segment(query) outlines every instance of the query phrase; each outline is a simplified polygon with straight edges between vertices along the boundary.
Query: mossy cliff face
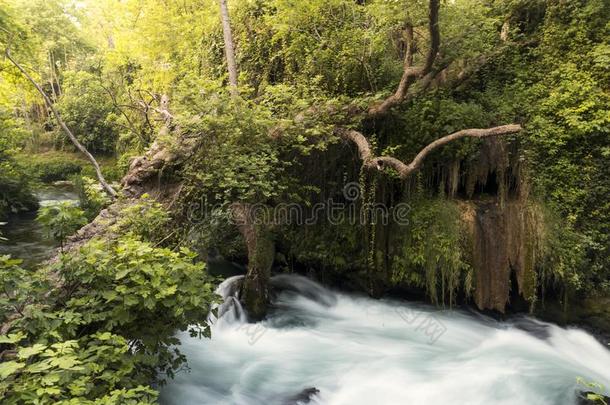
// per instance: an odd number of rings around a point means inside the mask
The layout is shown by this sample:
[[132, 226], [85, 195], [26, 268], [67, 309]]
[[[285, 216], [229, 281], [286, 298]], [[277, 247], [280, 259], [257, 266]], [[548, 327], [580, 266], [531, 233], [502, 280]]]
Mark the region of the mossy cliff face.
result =
[[462, 212], [462, 219], [471, 240], [470, 248], [472, 249], [471, 262], [475, 275], [475, 282], [473, 299], [479, 309], [489, 309], [504, 312], [512, 297], [521, 297], [532, 305], [536, 302], [537, 280], [536, 268], [544, 254], [544, 222], [541, 210], [537, 205], [527, 202], [515, 201], [502, 204], [498, 201], [474, 201], [461, 204]]
[[[294, 234], [285, 233], [292, 251], [283, 251], [287, 256], [294, 255], [290, 262], [306, 264], [309, 269], [324, 269], [316, 272], [321, 280], [342, 279], [341, 283], [373, 293], [373, 285], [385, 291], [396, 288], [408, 294], [423, 292], [433, 304], [445, 306], [472, 300], [481, 310], [508, 311], [534, 310], [545, 283], [560, 281], [549, 262], [549, 256], [555, 255], [549, 245], [549, 240], [558, 230], [548, 225], [549, 219], [545, 208], [531, 197], [529, 180], [517, 146], [491, 139], [481, 144], [477, 158], [430, 166], [404, 184], [388, 186], [382, 178], [368, 186], [377, 188], [371, 200], [391, 208], [399, 202], [410, 206], [407, 223], [369, 226], [343, 226], [324, 224], [318, 225], [319, 232], [308, 232], [306, 228], [293, 229]], [[313, 254], [323, 245], [326, 256]]]
[[[405, 182], [388, 175], [361, 171], [359, 160], [349, 159], [350, 148], [334, 144], [333, 153], [314, 154], [303, 162], [293, 177], [304, 176], [303, 199], [311, 205], [303, 205], [302, 218], [318, 218], [312, 224], [290, 221], [276, 223], [270, 230], [241, 221], [240, 236], [235, 231], [227, 237], [242, 240], [241, 250], [247, 253], [249, 275], [242, 291], [242, 299], [252, 318], [264, 317], [269, 294], [268, 285], [272, 265], [275, 272], [302, 272], [337, 287], [364, 291], [374, 296], [380, 296], [391, 290], [398, 291], [405, 297], [425, 298], [440, 307], [473, 301], [480, 309], [504, 312], [535, 310], [547, 287], [557, 296], [568, 290], [575, 266], [571, 247], [557, 246], [557, 235], [565, 235], [566, 230], [551, 221], [546, 209], [532, 197], [527, 167], [517, 145], [490, 139], [478, 145], [479, 152], [472, 158], [431, 163]], [[362, 214], [368, 208], [380, 205], [391, 211], [401, 203], [409, 208], [401, 221], [374, 221]], [[326, 212], [315, 213], [313, 208], [330, 202], [341, 204], [343, 211], [334, 213], [342, 221], [330, 221]], [[346, 198], [345, 185], [359, 187], [358, 199]], [[222, 241], [217, 234], [207, 238], [219, 246], [233, 246]]]

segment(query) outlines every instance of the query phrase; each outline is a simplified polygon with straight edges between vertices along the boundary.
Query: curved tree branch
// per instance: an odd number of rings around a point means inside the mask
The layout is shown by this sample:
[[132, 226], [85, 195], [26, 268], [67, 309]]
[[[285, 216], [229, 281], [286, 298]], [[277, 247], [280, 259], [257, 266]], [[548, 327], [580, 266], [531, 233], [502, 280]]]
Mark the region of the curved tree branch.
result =
[[430, 73], [438, 54], [440, 46], [440, 34], [438, 22], [440, 4], [440, 0], [429, 0], [429, 14], [428, 25], [430, 40], [430, 46], [424, 64], [419, 67], [412, 67], [414, 49], [413, 42], [413, 32], [412, 27], [407, 27], [407, 51], [405, 55], [403, 73], [396, 92], [381, 102], [370, 107], [368, 111], [369, 116], [377, 116], [385, 114], [393, 107], [404, 101], [412, 84], [419, 78], [423, 78]]
[[99, 165], [95, 158], [91, 154], [78, 140], [63, 121], [60, 115], [49, 98], [40, 86], [32, 77], [16, 60], [12, 58], [10, 51], [10, 47], [5, 48], [5, 54], [7, 58], [32, 84], [42, 96], [47, 106], [53, 113], [60, 126], [77, 149], [90, 161], [94, 168], [99, 182], [108, 195], [113, 198], [117, 198], [117, 194], [115, 191], [106, 181], [102, 173]]
[[355, 144], [359, 152], [360, 157], [365, 167], [382, 171], [387, 168], [391, 168], [395, 170], [401, 179], [405, 179], [421, 167], [426, 157], [433, 151], [446, 144], [465, 137], [482, 138], [497, 136], [502, 136], [516, 133], [522, 130], [521, 125], [515, 124], [511, 124], [485, 129], [465, 129], [443, 137], [432, 142], [421, 150], [410, 163], [405, 163], [398, 159], [388, 156], [376, 157], [374, 156], [369, 143], [365, 136], [358, 131], [341, 128], [337, 128], [335, 132], [338, 136]]

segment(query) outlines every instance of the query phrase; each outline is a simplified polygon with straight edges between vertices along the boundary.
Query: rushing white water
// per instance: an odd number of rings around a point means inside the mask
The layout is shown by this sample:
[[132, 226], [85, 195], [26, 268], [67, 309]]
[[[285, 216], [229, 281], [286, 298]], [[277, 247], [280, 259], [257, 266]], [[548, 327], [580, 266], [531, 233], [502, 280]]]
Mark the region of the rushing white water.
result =
[[229, 277], [219, 285], [215, 292], [223, 298], [223, 303], [214, 306], [213, 308], [217, 309], [217, 315], [210, 314], [207, 321], [211, 324], [216, 324], [216, 329], [229, 328], [235, 325], [240, 325], [245, 324], [247, 317], [239, 299], [239, 284], [244, 276], [239, 275], [237, 276]]
[[53, 186], [40, 189], [35, 193], [41, 207], [53, 206], [65, 202], [70, 203], [75, 206], [79, 205], [79, 195], [73, 190], [73, 186], [69, 184], [65, 184], [61, 185]]
[[[498, 322], [482, 316], [454, 310], [438, 311], [433, 307], [398, 301], [376, 300], [332, 292], [306, 279], [295, 276], [281, 276], [274, 279], [275, 284], [285, 289], [274, 299], [275, 309], [266, 321], [256, 324], [246, 324], [240, 307], [221, 309], [227, 314], [212, 327], [212, 340], [191, 338], [186, 334], [181, 335], [181, 351], [187, 355], [191, 371], [180, 374], [162, 390], [161, 402], [168, 405], [213, 404], [265, 405], [305, 403], [339, 405], [442, 404], [576, 404], [577, 377], [610, 386], [610, 352], [585, 331], [564, 328], [523, 317], [509, 322]], [[240, 277], [233, 277], [220, 286], [219, 292], [227, 298], [235, 293]]]

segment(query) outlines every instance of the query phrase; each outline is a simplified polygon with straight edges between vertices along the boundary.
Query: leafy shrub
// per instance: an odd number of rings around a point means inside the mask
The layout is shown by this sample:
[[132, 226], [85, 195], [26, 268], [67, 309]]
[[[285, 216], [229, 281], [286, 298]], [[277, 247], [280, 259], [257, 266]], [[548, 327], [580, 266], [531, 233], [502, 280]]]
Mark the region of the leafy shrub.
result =
[[0, 161], [0, 218], [4, 218], [10, 213], [14, 213], [22, 211], [30, 211], [36, 209], [38, 203], [32, 192], [31, 185], [31, 180], [24, 169], [16, 162], [12, 159], [4, 161]]
[[67, 180], [72, 176], [81, 172], [83, 168], [83, 163], [70, 154], [52, 152], [54, 153], [48, 153], [36, 155], [21, 156], [21, 161], [29, 161], [30, 172], [33, 177], [38, 180], [45, 183], [51, 183], [57, 181]]
[[170, 220], [168, 211], [159, 203], [154, 200], [147, 194], [143, 194], [138, 202], [122, 209], [120, 218], [114, 226], [115, 233], [126, 233], [137, 236], [146, 240], [158, 241], [165, 237], [165, 226]]
[[48, 183], [56, 181], [66, 180], [72, 175], [80, 173], [82, 167], [79, 163], [60, 161], [54, 161], [52, 162], [48, 162], [43, 166], [41, 165], [37, 166], [38, 179], [43, 182]]
[[[19, 160], [24, 163], [27, 162], [30, 168], [29, 173], [36, 179], [45, 183], [50, 183], [56, 181], [69, 180], [74, 176], [79, 174], [87, 177], [96, 178], [96, 172], [92, 165], [81, 154], [58, 151], [53, 151], [41, 154], [31, 155], [21, 155]], [[97, 160], [101, 167], [102, 173], [107, 181], [115, 181], [120, 179], [124, 172], [123, 168], [116, 166], [114, 158], [98, 157]]]
[[16, 359], [0, 363], [0, 394], [5, 404], [23, 404], [28, 403], [51, 404], [154, 404], [157, 396], [156, 392], [150, 388], [142, 385], [134, 385], [129, 379], [136, 366], [134, 359], [128, 355], [129, 346], [124, 337], [105, 332], [95, 334], [78, 339], [62, 341], [50, 344], [36, 343], [29, 345], [25, 342], [21, 346], [20, 342], [25, 336], [22, 332], [0, 337], [0, 343], [15, 345]]
[[[184, 249], [177, 253], [168, 249], [156, 248], [131, 236], [126, 236], [108, 246], [106, 241], [96, 241], [89, 243], [77, 256], [64, 258], [60, 266], [66, 286], [76, 286], [76, 291], [67, 298], [64, 316], [73, 320], [63, 326], [69, 330], [87, 325], [94, 325], [99, 329], [120, 334], [132, 341], [132, 350], [143, 355], [142, 361], [150, 366], [148, 370], [152, 379], [158, 369], [171, 375], [185, 359], [171, 347], [180, 342], [173, 336], [176, 329], [186, 330], [188, 326], [204, 322], [208, 305], [213, 299], [213, 285], [206, 274], [204, 265], [192, 263], [196, 254]], [[191, 332], [209, 335], [209, 328], [195, 329]]]
[[99, 213], [102, 209], [109, 205], [111, 201], [106, 192], [102, 188], [98, 181], [90, 177], [82, 176], [74, 176], [72, 180], [79, 195], [80, 206], [89, 221], [93, 220]]
[[[103, 175], [107, 181], [119, 181], [126, 172], [126, 168], [119, 165], [114, 158], [110, 157], [99, 157], [98, 155], [97, 159], [99, 164]], [[95, 178], [97, 177], [95, 170], [92, 165], [87, 163], [83, 167], [81, 174], [88, 177]]]
[[82, 71], [67, 75], [64, 86], [64, 92], [59, 103], [59, 108], [66, 124], [90, 152], [109, 154], [114, 152], [119, 133], [116, 123], [117, 119], [113, 106], [97, 78], [92, 74]]
[[36, 219], [45, 229], [49, 238], [52, 238], [59, 242], [62, 249], [66, 238], [72, 234], [82, 226], [88, 223], [83, 211], [69, 202], [62, 202], [57, 205], [42, 207], [39, 211]]
[[[0, 402], [10, 404], [146, 404], [155, 403], [156, 392], [149, 388], [152, 383], [163, 381], [163, 375], [172, 376], [185, 363], [185, 358], [176, 347], [179, 342], [174, 331], [189, 329], [193, 336], [210, 336], [210, 330], [206, 323], [207, 313], [215, 299], [214, 286], [202, 263], [193, 263], [194, 253], [184, 249], [177, 252], [162, 248], [157, 248], [133, 235], [128, 235], [113, 241], [93, 240], [76, 253], [64, 257], [50, 269], [42, 269], [33, 274], [22, 269], [17, 261], [5, 256], [0, 258], [0, 288], [13, 293], [0, 299], [0, 317], [4, 323], [16, 311], [22, 314], [7, 335], [0, 336], [0, 348], [11, 357], [0, 363]], [[53, 289], [50, 285], [51, 275], [62, 280], [62, 289]]]
[[15, 155], [18, 149], [19, 141], [23, 136], [22, 132], [19, 128], [17, 123], [0, 109], [0, 218], [6, 217], [11, 212], [27, 211], [35, 209], [38, 204], [36, 199], [32, 192], [31, 181], [32, 180], [24, 166], [15, 159]]

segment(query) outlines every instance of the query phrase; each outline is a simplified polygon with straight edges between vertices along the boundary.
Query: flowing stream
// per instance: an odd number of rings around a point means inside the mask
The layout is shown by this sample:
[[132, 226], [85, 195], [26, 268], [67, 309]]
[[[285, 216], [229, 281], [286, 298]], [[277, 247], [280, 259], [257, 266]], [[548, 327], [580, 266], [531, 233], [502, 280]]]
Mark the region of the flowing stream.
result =
[[[12, 215], [8, 218], [6, 225], [1, 228], [2, 234], [7, 240], [0, 243], [0, 255], [10, 255], [14, 258], [22, 259], [25, 267], [30, 268], [43, 261], [48, 259], [58, 245], [54, 240], [45, 237], [43, 229], [35, 220], [37, 212], [25, 212]], [[78, 196], [72, 185], [67, 184], [63, 185], [49, 185], [37, 191], [36, 195], [39, 201], [40, 206], [48, 206], [57, 204], [66, 201], [78, 204]]]
[[[579, 329], [566, 329], [526, 317], [500, 322], [479, 314], [456, 310], [440, 311], [431, 306], [401, 301], [377, 300], [332, 291], [300, 276], [275, 276], [273, 282], [279, 292], [273, 299], [273, 310], [266, 321], [249, 324], [237, 298], [241, 276], [231, 276], [216, 291], [226, 300], [219, 308], [219, 320], [212, 316], [212, 339], [197, 339], [181, 333], [181, 351], [188, 357], [190, 372], [181, 372], [162, 389], [161, 402], [165, 405], [276, 405], [300, 404], [359, 405], [438, 404], [550, 405], [577, 404], [576, 392], [585, 388], [577, 384], [577, 377], [604, 385], [610, 388], [610, 352], [589, 334]], [[0, 253], [23, 259], [26, 266], [32, 266], [48, 258], [56, 244], [46, 239], [32, 212], [12, 216], [2, 231], [9, 241], [0, 243]], [[64, 201], [77, 201], [77, 196], [69, 186], [54, 186], [39, 191], [38, 196], [42, 206]], [[223, 274], [232, 275], [244, 270], [220, 261], [211, 265]]]
[[576, 392], [585, 389], [577, 384], [577, 377], [610, 386], [610, 351], [589, 334], [579, 329], [566, 329], [527, 317], [518, 317], [502, 323], [478, 314], [457, 310], [440, 311], [431, 306], [400, 301], [371, 299], [332, 291], [300, 276], [276, 276], [273, 283], [281, 291], [274, 299], [274, 309], [266, 321], [249, 325], [235, 297], [241, 276], [234, 276], [222, 283], [217, 292], [226, 297], [212, 328], [212, 339], [200, 339], [181, 334], [181, 350], [188, 358], [190, 371], [180, 373], [162, 389], [161, 402], [166, 405], [214, 404], [273, 405], [301, 404], [358, 405], [439, 404], [524, 404], [577, 404]]

